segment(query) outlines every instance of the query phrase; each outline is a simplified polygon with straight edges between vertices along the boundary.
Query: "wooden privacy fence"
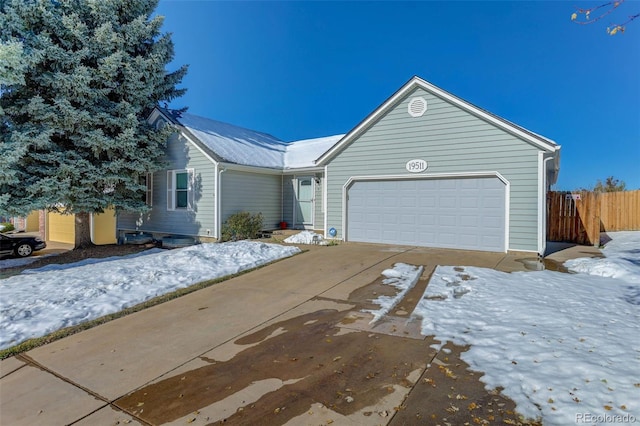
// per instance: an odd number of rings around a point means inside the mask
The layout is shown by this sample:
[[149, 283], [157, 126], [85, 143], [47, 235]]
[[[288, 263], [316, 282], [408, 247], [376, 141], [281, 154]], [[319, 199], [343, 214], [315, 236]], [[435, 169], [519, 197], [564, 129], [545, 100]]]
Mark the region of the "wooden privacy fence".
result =
[[631, 230], [640, 230], [640, 190], [632, 191], [603, 193], [587, 192], [548, 192], [547, 199], [547, 240], [569, 242], [588, 245], [599, 245], [600, 237], [600, 232]]

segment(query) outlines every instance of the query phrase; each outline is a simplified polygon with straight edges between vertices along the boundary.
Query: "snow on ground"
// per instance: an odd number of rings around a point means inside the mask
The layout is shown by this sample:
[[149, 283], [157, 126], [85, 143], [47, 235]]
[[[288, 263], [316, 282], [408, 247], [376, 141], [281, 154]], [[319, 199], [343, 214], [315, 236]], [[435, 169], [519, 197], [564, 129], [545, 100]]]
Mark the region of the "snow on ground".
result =
[[196, 283], [237, 273], [300, 252], [297, 247], [244, 241], [220, 244], [203, 244], [170, 251], [163, 250], [116, 258], [86, 260], [74, 264], [52, 265], [0, 280], [0, 349], [4, 349], [31, 338], [40, 337], [64, 327], [70, 326], [130, 307], [150, 299]]
[[519, 412], [530, 418], [542, 417], [544, 425], [569, 425], [591, 416], [605, 423], [640, 421], [640, 283], [640, 232], [630, 233], [611, 233], [613, 240], [603, 251], [607, 258], [571, 261], [569, 267], [589, 273], [568, 274], [550, 271], [505, 273], [489, 269], [470, 267], [437, 267], [420, 302], [411, 316], [422, 317], [422, 334], [435, 336], [443, 344], [448, 340], [471, 348], [461, 356], [473, 369], [484, 373], [481, 379], [488, 389], [504, 388], [503, 393], [515, 401]]
[[0, 258], [0, 270], [3, 268], [9, 268], [27, 265], [50, 255], [43, 255], [39, 256], [33, 256], [21, 258], [14, 258], [8, 257], [4, 258]]
[[604, 258], [582, 258], [570, 260], [564, 263], [569, 270], [576, 272], [606, 277], [618, 278], [633, 283], [640, 284], [640, 238], [638, 238], [638, 232], [628, 231], [623, 231], [608, 234], [614, 238], [607, 243], [602, 252], [606, 257]]
[[284, 241], [285, 243], [294, 244], [312, 244], [327, 245], [327, 243], [324, 239], [322, 235], [309, 231], [305, 230], [287, 237]]
[[424, 266], [415, 266], [402, 263], [396, 263], [392, 269], [386, 269], [381, 274], [386, 277], [383, 281], [384, 284], [393, 286], [400, 290], [396, 295], [392, 296], [381, 295], [371, 302], [380, 306], [378, 310], [362, 310], [366, 312], [373, 314], [374, 318], [370, 321], [370, 325], [376, 322], [381, 318], [389, 313], [404, 297], [409, 290], [414, 287], [424, 270]]
[[[489, 389], [504, 388], [503, 393], [515, 401], [519, 412], [527, 417], [542, 418], [545, 425], [563, 425], [581, 423], [632, 423], [640, 420], [640, 245], [640, 232], [609, 233], [612, 239], [603, 250], [605, 259], [579, 259], [565, 263], [575, 274], [546, 271], [507, 273], [476, 267], [437, 267], [423, 296], [411, 317], [422, 317], [422, 332], [441, 341], [471, 346], [461, 357], [475, 370], [483, 372], [482, 380]], [[0, 281], [0, 348], [6, 348], [32, 337], [42, 336], [55, 330], [113, 312], [194, 283], [231, 274], [300, 252], [297, 247], [241, 241], [233, 243], [200, 245], [172, 251], [148, 252], [144, 255], [46, 267]], [[393, 269], [384, 270], [385, 282], [399, 289], [397, 297], [376, 299], [381, 308], [371, 313], [381, 316], [389, 312], [416, 282], [423, 270], [410, 265], [396, 264]]]

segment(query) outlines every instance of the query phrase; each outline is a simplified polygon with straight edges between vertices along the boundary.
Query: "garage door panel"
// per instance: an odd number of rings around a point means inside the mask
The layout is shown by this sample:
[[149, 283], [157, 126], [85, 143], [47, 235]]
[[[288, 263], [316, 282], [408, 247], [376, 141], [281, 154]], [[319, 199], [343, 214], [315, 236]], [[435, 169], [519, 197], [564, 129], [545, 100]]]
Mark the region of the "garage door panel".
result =
[[453, 208], [457, 207], [456, 198], [456, 197], [449, 195], [441, 195], [438, 197], [439, 207], [442, 208]]
[[500, 237], [496, 235], [497, 236], [495, 236], [486, 235], [482, 237], [482, 244], [491, 246], [496, 245], [500, 243]]
[[430, 246], [434, 246], [437, 242], [436, 238], [436, 234], [433, 232], [421, 232], [420, 231], [418, 240], [422, 243], [425, 243], [419, 245]]
[[365, 215], [364, 214], [365, 220], [366, 222], [371, 223], [382, 223], [381, 219], [381, 215], [376, 213], [370, 213]]
[[452, 227], [456, 226], [457, 222], [456, 217], [451, 214], [452, 215], [435, 216], [439, 219], [437, 224], [441, 227]]
[[501, 216], [493, 216], [483, 216], [480, 222], [480, 226], [493, 230], [492, 234], [493, 233], [501, 231], [504, 225], [504, 218]]
[[476, 195], [471, 194], [465, 197], [463, 193], [463, 198], [461, 198], [460, 203], [460, 208], [470, 208], [474, 209], [478, 208], [479, 204], [479, 201]]
[[431, 182], [437, 183], [436, 184], [438, 189], [445, 190], [443, 189], [448, 189], [455, 190], [456, 188], [456, 183], [454, 180], [448, 179], [444, 179], [440, 180], [432, 180]]
[[347, 222], [347, 239], [351, 241], [372, 242], [492, 251], [505, 251], [505, 220], [506, 198], [505, 183], [494, 177], [481, 178], [421, 179], [378, 181], [355, 181], [348, 191]]
[[[437, 218], [433, 215], [419, 215], [418, 218], [418, 222], [420, 226], [421, 224], [421, 228], [428, 226], [433, 226], [437, 224]], [[418, 229], [417, 232], [420, 232], [420, 229]]]
[[474, 228], [478, 226], [479, 218], [478, 216], [473, 216], [461, 215], [460, 218], [460, 226], [461, 228], [466, 227], [472, 227]]
[[460, 236], [459, 240], [460, 244], [470, 246], [475, 246], [479, 245], [478, 236], [476, 235], [464, 234], [460, 234]]
[[404, 214], [399, 216], [400, 219], [398, 223], [400, 225], [416, 225], [416, 215], [406, 215]]

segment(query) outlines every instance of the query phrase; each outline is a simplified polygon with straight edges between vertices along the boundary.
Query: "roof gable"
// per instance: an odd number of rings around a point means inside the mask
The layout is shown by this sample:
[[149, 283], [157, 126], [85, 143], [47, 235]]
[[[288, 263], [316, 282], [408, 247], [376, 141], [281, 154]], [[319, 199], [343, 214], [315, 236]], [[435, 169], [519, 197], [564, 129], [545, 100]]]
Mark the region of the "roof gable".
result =
[[455, 96], [415, 76], [410, 80], [361, 122], [336, 144], [318, 158], [317, 164], [321, 165], [325, 164], [352, 142], [364, 133], [372, 126], [385, 114], [395, 107], [409, 94], [416, 89], [420, 88], [499, 128], [533, 145], [540, 150], [547, 152], [556, 152], [561, 148], [555, 142], [521, 127]]

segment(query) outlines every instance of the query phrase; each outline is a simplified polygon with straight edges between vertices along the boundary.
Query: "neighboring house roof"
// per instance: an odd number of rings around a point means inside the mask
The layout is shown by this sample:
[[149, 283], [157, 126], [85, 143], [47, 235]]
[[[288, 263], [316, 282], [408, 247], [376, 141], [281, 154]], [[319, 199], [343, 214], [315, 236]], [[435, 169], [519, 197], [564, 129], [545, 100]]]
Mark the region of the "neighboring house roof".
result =
[[408, 94], [417, 88], [420, 88], [494, 125], [530, 143], [544, 151], [552, 153], [557, 153], [561, 147], [553, 141], [539, 135], [474, 105], [444, 90], [437, 87], [418, 77], [416, 75], [368, 116], [315, 162], [319, 165], [323, 165], [337, 154], [345, 147], [369, 129], [374, 123], [391, 109]]
[[271, 135], [251, 130], [230, 124], [186, 113], [182, 113], [161, 109], [163, 113], [185, 129], [224, 162], [242, 165], [280, 169], [288, 169], [314, 167], [316, 159], [339, 141], [345, 135], [340, 135], [289, 142], [285, 142]]

